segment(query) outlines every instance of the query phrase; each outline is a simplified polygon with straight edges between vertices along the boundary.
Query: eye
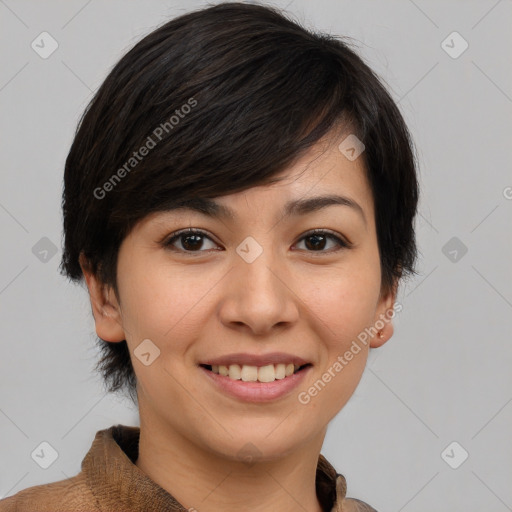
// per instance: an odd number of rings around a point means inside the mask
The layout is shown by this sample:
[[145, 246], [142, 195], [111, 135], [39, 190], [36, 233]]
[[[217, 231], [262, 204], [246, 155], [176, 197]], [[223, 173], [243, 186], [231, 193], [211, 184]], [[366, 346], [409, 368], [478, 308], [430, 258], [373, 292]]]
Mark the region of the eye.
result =
[[[189, 228], [175, 233], [164, 243], [165, 247], [175, 248], [184, 252], [205, 252], [200, 250], [204, 244], [204, 239], [206, 239], [213, 243], [213, 241], [203, 231]], [[175, 242], [178, 241], [181, 247], [175, 247]]]
[[[187, 253], [199, 253], [208, 250], [217, 250], [215, 242], [203, 231], [196, 229], [189, 228], [174, 233], [164, 242], [164, 246], [179, 251]], [[349, 248], [353, 245], [329, 230], [321, 229], [315, 229], [303, 235], [299, 241], [305, 241], [306, 252], [334, 252], [345, 248]], [[338, 249], [330, 250], [325, 250], [328, 240], [334, 241], [334, 247], [338, 246]], [[210, 241], [213, 247], [205, 247], [205, 240]]]
[[[300, 240], [300, 241], [304, 240], [307, 248], [308, 252], [334, 252], [346, 248], [350, 248], [352, 244], [344, 240], [329, 230], [321, 229], [315, 229], [305, 234]], [[337, 245], [339, 249], [325, 251], [326, 241], [329, 239], [335, 241], [335, 245]]]

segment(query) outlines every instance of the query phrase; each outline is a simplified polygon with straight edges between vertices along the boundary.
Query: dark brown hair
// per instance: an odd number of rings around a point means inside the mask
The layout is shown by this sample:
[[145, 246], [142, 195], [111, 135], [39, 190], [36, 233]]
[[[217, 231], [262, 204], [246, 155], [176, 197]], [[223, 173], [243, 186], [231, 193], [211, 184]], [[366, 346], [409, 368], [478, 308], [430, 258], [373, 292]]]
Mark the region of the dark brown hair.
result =
[[[223, 3], [184, 14], [164, 24], [138, 42], [112, 69], [83, 114], [66, 161], [63, 196], [64, 247], [60, 271], [75, 282], [83, 278], [78, 256], [83, 253], [92, 271], [118, 295], [116, 269], [119, 246], [137, 222], [153, 212], [162, 211], [192, 199], [220, 196], [276, 181], [274, 176], [290, 165], [330, 130], [347, 126], [365, 144], [364, 161], [373, 196], [382, 274], [382, 290], [387, 290], [404, 275], [413, 272], [417, 251], [413, 224], [419, 197], [413, 142], [399, 110], [378, 77], [350, 47], [346, 38], [310, 31], [274, 7], [240, 3]], [[97, 338], [103, 355], [97, 366], [110, 392], [126, 387], [134, 400], [136, 380], [126, 342], [110, 343]]]

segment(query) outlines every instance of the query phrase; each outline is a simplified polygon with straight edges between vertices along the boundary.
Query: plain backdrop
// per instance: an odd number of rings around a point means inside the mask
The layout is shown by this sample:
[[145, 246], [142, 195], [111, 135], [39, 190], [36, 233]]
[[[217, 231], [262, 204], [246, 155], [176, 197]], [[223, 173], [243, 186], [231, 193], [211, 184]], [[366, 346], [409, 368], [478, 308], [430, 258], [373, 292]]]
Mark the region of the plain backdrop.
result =
[[[451, 1], [383, 1], [287, 0], [268, 3], [285, 8], [308, 27], [354, 38], [359, 42], [359, 53], [384, 80], [410, 127], [419, 155], [421, 196], [417, 227], [420, 275], [403, 284], [398, 299], [404, 309], [395, 319], [395, 335], [384, 347], [372, 351], [362, 381], [351, 400], [330, 425], [322, 452], [347, 479], [350, 496], [365, 500], [381, 512], [417, 512], [434, 510], [504, 512], [512, 509], [512, 247], [511, 225], [512, 207], [511, 137], [512, 133], [512, 4], [511, 0]], [[129, 0], [50, 1], [0, 0], [1, 63], [0, 68], [1, 145], [0, 176], [0, 316], [1, 334], [0, 385], [0, 498], [33, 485], [56, 481], [75, 475], [98, 430], [117, 424], [138, 425], [138, 414], [129, 400], [117, 395], [105, 395], [100, 377], [91, 371], [97, 358], [94, 326], [86, 289], [69, 283], [57, 272], [61, 254], [62, 219], [60, 208], [63, 168], [79, 116], [114, 63], [144, 35], [171, 18], [205, 4], [199, 1]], [[50, 468], [42, 469], [30, 455], [46, 440], [59, 455]], [[57, 49], [45, 59], [31, 45], [45, 31], [47, 52], [57, 43]]]

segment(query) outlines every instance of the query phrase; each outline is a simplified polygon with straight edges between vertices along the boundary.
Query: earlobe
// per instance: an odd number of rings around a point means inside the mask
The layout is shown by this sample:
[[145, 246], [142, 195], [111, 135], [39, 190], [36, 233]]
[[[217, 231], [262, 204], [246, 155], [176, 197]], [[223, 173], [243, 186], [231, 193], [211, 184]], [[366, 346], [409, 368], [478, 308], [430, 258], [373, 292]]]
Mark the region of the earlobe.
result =
[[119, 342], [126, 339], [122, 323], [122, 318], [118, 302], [112, 289], [100, 282], [96, 275], [91, 272], [82, 253], [79, 259], [83, 274], [88, 288], [92, 311], [95, 323], [97, 335], [103, 340], [111, 342]]
[[378, 348], [385, 344], [392, 336], [394, 331], [393, 325], [391, 320], [387, 320], [385, 326], [380, 330], [375, 335], [370, 342], [370, 348]]
[[378, 330], [371, 340], [370, 345], [371, 348], [378, 348], [385, 344], [393, 335], [394, 329], [392, 321], [396, 296], [397, 287], [397, 283], [395, 283], [392, 289], [383, 297], [381, 297], [377, 310], [378, 314], [374, 322], [375, 329]]

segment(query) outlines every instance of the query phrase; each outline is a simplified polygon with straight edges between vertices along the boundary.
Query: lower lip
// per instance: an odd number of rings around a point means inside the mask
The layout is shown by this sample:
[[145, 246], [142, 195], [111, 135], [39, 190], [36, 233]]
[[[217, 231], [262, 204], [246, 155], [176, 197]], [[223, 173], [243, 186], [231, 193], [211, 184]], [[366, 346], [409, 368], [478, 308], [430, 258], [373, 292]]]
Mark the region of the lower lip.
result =
[[217, 374], [201, 366], [199, 367], [218, 389], [231, 396], [242, 400], [246, 402], [267, 402], [279, 399], [290, 393], [299, 386], [312, 366], [307, 367], [290, 376], [271, 382], [266, 383], [254, 382], [247, 382], [240, 380], [235, 380], [228, 377]]

